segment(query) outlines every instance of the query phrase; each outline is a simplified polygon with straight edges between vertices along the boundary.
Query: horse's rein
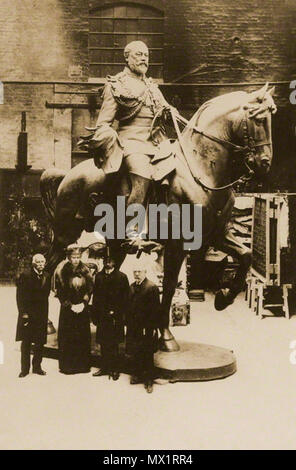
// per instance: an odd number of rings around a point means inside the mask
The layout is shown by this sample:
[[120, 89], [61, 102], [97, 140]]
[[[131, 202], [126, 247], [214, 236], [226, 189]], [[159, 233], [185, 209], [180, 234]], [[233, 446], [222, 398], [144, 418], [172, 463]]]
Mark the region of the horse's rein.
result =
[[[202, 131], [195, 126], [190, 126], [190, 129], [194, 130], [197, 133], [213, 141], [223, 145], [226, 146], [230, 146], [234, 151], [239, 152], [244, 152], [249, 150], [251, 149], [247, 146], [244, 147], [233, 143], [229, 141], [224, 140]], [[178, 114], [178, 115], [175, 116], [177, 120], [181, 122], [182, 124], [187, 125], [189, 124], [189, 121], [188, 121], [184, 118]]]
[[[244, 130], [244, 139], [246, 143], [246, 146], [241, 146], [217, 137], [200, 130], [195, 126], [188, 127], [193, 130], [197, 133], [209, 139], [225, 146], [229, 146], [236, 152], [253, 152], [254, 148], [255, 148], [267, 145], [272, 145], [272, 141], [261, 142], [255, 144], [254, 140], [250, 135], [247, 124], [248, 123], [248, 119], [246, 116], [243, 120]], [[186, 126], [190, 122], [180, 115], [176, 114], [176, 119]]]
[[256, 148], [265, 145], [272, 145], [272, 142], [264, 142], [255, 144], [254, 140], [249, 134], [246, 116], [243, 121], [244, 129], [244, 139], [247, 145], [241, 146], [219, 138], [200, 130], [194, 126], [189, 127], [197, 133], [207, 138], [224, 146], [229, 146], [236, 152], [241, 152], [246, 154], [244, 161], [244, 163], [248, 171], [248, 175], [243, 175], [236, 180], [224, 186], [216, 187], [216, 188], [208, 186], [202, 182], [200, 178], [194, 175], [189, 163], [184, 143], [177, 120], [179, 120], [182, 124], [186, 125], [190, 124], [187, 120], [178, 114], [171, 110], [172, 119], [179, 143], [184, 156], [188, 168], [195, 182], [199, 184], [204, 189], [207, 191], [220, 191], [232, 188], [235, 184], [250, 181], [254, 174], [254, 171], [248, 166], [247, 160], [250, 154], [254, 154]]
[[[185, 158], [186, 163], [191, 175], [196, 183], [200, 185], [204, 190], [209, 191], [220, 191], [232, 188], [236, 184], [245, 182], [251, 179], [251, 176], [249, 177], [243, 175], [235, 181], [224, 186], [221, 186], [216, 188], [208, 186], [202, 182], [200, 178], [193, 174], [192, 170], [188, 161], [187, 154], [181, 133], [177, 121], [175, 114], [173, 112], [171, 113], [174, 126], [178, 139], [181, 149]], [[226, 141], [225, 142], [221, 139], [211, 136], [205, 134], [198, 130], [193, 127], [192, 129], [203, 135], [211, 140], [213, 140], [219, 143], [225, 144], [226, 143], [236, 147], [240, 147], [239, 151], [245, 148], [236, 145]], [[182, 120], [179, 118], [180, 121], [185, 123], [185, 119], [183, 117]], [[248, 167], [249, 173], [253, 171]]]

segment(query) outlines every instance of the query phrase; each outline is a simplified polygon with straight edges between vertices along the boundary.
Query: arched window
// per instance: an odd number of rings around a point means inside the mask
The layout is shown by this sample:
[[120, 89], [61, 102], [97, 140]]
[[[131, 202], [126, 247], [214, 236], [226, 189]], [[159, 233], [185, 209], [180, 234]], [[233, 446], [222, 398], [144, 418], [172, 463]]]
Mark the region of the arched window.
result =
[[123, 55], [123, 50], [127, 43], [134, 40], [141, 40], [145, 42], [149, 48], [150, 52], [150, 58], [149, 75], [157, 79], [162, 79], [163, 73], [163, 13], [159, 10], [144, 5], [127, 3], [118, 5], [102, 7], [91, 11], [89, 18], [89, 74], [90, 78], [103, 78], [109, 74], [113, 75], [121, 71], [125, 65]]

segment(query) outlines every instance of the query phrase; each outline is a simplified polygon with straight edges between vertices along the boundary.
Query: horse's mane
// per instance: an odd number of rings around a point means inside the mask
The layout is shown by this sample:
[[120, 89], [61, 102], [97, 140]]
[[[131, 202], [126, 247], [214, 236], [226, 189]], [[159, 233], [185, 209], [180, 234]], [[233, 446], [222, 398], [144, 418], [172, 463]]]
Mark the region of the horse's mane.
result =
[[241, 91], [237, 91], [217, 96], [207, 101], [201, 105], [189, 121], [187, 125], [183, 131], [184, 134], [192, 128], [192, 127], [197, 125], [200, 117], [202, 113], [206, 110], [211, 112], [213, 107], [218, 107], [219, 115], [226, 114], [238, 108], [246, 101], [246, 97], [248, 93]]

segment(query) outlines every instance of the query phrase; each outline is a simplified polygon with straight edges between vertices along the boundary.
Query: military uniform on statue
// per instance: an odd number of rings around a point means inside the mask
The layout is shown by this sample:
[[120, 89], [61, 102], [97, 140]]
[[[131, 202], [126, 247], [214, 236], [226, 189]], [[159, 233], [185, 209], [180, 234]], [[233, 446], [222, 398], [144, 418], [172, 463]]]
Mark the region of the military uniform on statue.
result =
[[44, 271], [45, 263], [45, 257], [41, 254], [35, 254], [32, 260], [32, 266], [30, 270], [21, 274], [17, 281], [17, 304], [19, 312], [16, 336], [16, 341], [22, 341], [21, 348], [21, 372], [19, 377], [24, 377], [29, 374], [30, 366], [30, 355], [32, 342], [34, 345], [34, 354], [32, 363], [33, 367], [33, 373], [45, 376], [45, 372], [41, 368], [43, 346], [47, 341], [48, 302], [50, 290], [50, 275]]
[[59, 361], [59, 371], [66, 374], [85, 373], [90, 371], [91, 346], [90, 323], [90, 318], [88, 305], [92, 291], [93, 285], [92, 277], [88, 268], [85, 264], [81, 262], [81, 249], [76, 245], [70, 245], [67, 249], [68, 260], [56, 276], [56, 286], [57, 296], [61, 303], [58, 333]]
[[[85, 140], [94, 151], [96, 165], [104, 171], [106, 178], [105, 185], [106, 191], [112, 191], [114, 184], [118, 179], [118, 172], [123, 161], [123, 166], [128, 172], [131, 183], [131, 190], [127, 202], [128, 206], [135, 203], [144, 204], [152, 176], [152, 169], [151, 160], [158, 150], [158, 144], [166, 139], [161, 117], [165, 116], [164, 110], [169, 110], [170, 106], [163, 96], [156, 83], [150, 78], [146, 77], [149, 61], [149, 52], [147, 46], [142, 41], [134, 41], [125, 46], [124, 55], [127, 64], [122, 72], [114, 76], [108, 76], [106, 85], [103, 94], [103, 101], [97, 122], [94, 134]], [[129, 245], [135, 243], [144, 246], [146, 242], [132, 236], [136, 230], [132, 227], [127, 235], [130, 238], [134, 238], [133, 242], [129, 239]], [[119, 121], [117, 131], [112, 126], [115, 120]], [[154, 125], [157, 120], [162, 125]]]
[[134, 275], [135, 281], [130, 288], [130, 307], [127, 319], [127, 329], [126, 352], [132, 356], [132, 374], [130, 382], [132, 384], [144, 383], [145, 388], [148, 393], [153, 392], [153, 381], [155, 377], [154, 364], [154, 360], [153, 356], [157, 349], [157, 329], [161, 326], [160, 317], [160, 297], [158, 287], [146, 277], [146, 270], [143, 260], [138, 260], [134, 266]]
[[[164, 140], [165, 136], [162, 129], [158, 128], [158, 133], [151, 139], [151, 126], [154, 118], [160, 111], [169, 106], [155, 82], [150, 78], [145, 77], [148, 67], [148, 56], [149, 52], [147, 47], [142, 41], [134, 41], [126, 46], [124, 55], [127, 65], [122, 72], [114, 76], [108, 76], [106, 85], [103, 94], [103, 102], [96, 125], [96, 130], [91, 142], [93, 147], [103, 150], [105, 159], [102, 163], [102, 167], [107, 174], [117, 172], [121, 165], [123, 156], [129, 172], [151, 180], [150, 158], [156, 153], [158, 143]], [[110, 126], [118, 119], [119, 124], [117, 132]]]
[[128, 309], [129, 289], [129, 285], [127, 276], [115, 268], [115, 261], [107, 254], [104, 260], [104, 269], [96, 275], [93, 296], [93, 322], [97, 325], [96, 340], [101, 345], [101, 368], [92, 375], [99, 376], [108, 374], [116, 381], [119, 377], [119, 343], [124, 340], [124, 320]]

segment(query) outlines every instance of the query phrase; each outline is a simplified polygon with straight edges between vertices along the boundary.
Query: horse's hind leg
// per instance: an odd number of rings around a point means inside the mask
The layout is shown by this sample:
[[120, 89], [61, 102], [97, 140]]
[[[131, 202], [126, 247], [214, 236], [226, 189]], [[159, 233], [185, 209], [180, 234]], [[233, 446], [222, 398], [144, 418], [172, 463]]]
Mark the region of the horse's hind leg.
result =
[[215, 244], [215, 247], [223, 251], [236, 259], [239, 264], [236, 274], [233, 280], [232, 280], [228, 289], [220, 289], [217, 293], [215, 299], [215, 308], [218, 310], [222, 310], [232, 303], [238, 294], [238, 293], [242, 291], [245, 283], [246, 275], [251, 264], [251, 251], [235, 237], [229, 227], [228, 227], [222, 240]]

